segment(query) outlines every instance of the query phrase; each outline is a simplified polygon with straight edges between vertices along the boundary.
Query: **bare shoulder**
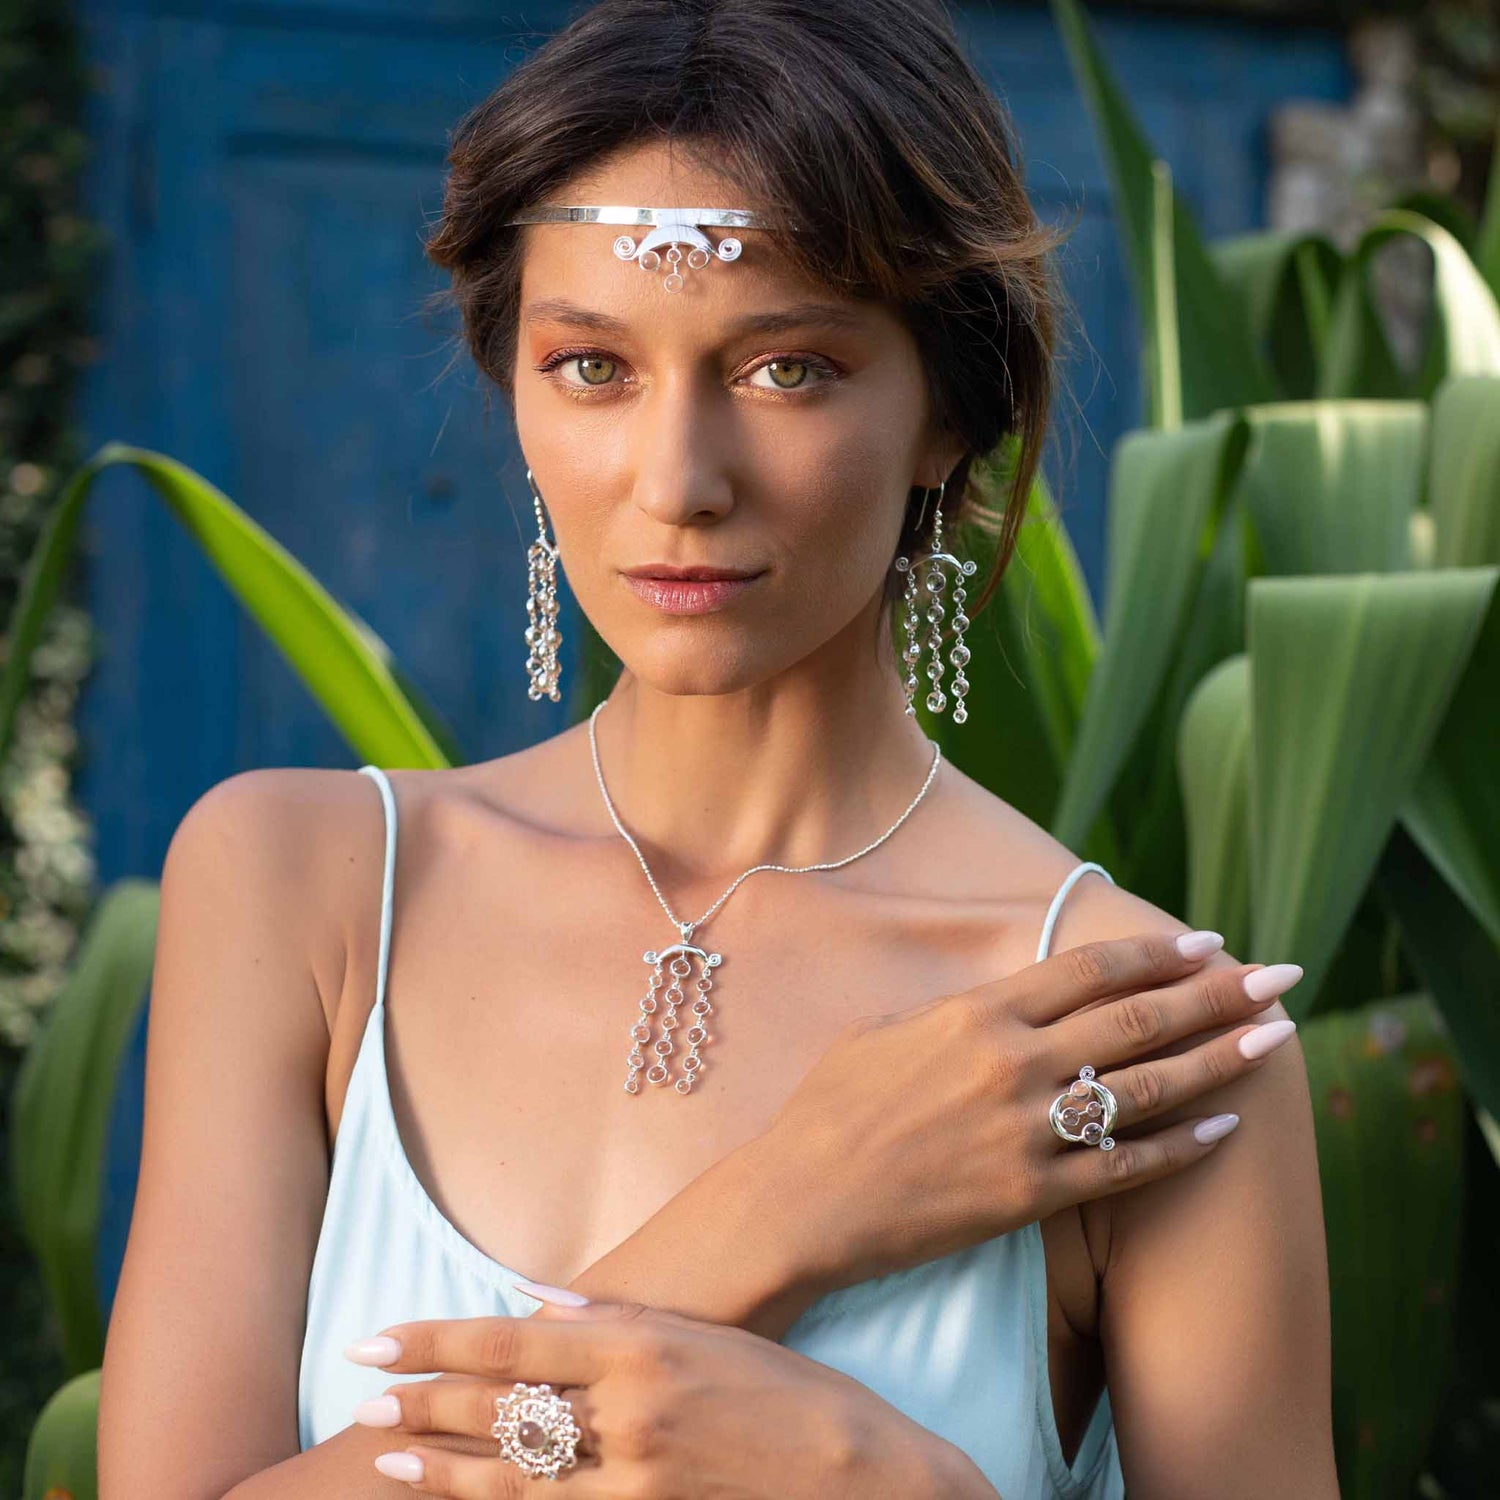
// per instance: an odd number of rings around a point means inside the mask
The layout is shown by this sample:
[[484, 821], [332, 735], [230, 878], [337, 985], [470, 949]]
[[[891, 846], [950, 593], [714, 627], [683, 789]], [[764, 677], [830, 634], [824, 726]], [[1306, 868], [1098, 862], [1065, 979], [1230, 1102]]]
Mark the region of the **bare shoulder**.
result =
[[[1301, 1041], [1296, 1035], [1261, 1061], [1181, 1105], [1114, 1132], [1123, 1142], [1187, 1119], [1231, 1112], [1241, 1117], [1238, 1127], [1205, 1154], [1163, 1177], [1080, 1204], [1086, 1240], [1100, 1287], [1099, 1321], [1127, 1482], [1133, 1493], [1221, 1493], [1228, 1474], [1234, 1494], [1337, 1494], [1331, 1434], [1329, 1290], [1313, 1108]], [[1188, 925], [1146, 899], [1101, 879], [1085, 879], [1070, 893], [1054, 934], [1053, 952], [1146, 931], [1180, 933]], [[1216, 1036], [1288, 1015], [1278, 1000], [1249, 1017], [1142, 1053], [1126, 1066], [1177, 1056]], [[1209, 1398], [1227, 1361], [1237, 1371], [1232, 1397]], [[1237, 967], [1243, 960], [1221, 950], [1202, 969]]]
[[324, 1081], [351, 925], [378, 885], [382, 854], [379, 800], [367, 777], [344, 771], [265, 769], [235, 774], [205, 790], [175, 828], [164, 863], [150, 998], [141, 1161], [127, 1246], [108, 1329], [98, 1422], [101, 1493], [224, 1493], [239, 1480], [296, 1453], [297, 1350], [329, 1170]]
[[482, 761], [437, 769], [406, 769], [389, 772], [400, 805], [403, 829], [410, 822], [433, 820], [452, 825], [443, 831], [463, 837], [463, 826], [483, 817], [486, 840], [511, 834], [568, 835], [596, 825], [603, 817], [602, 807], [580, 807], [578, 787], [594, 785], [586, 723], [579, 723], [511, 752]]
[[[1219, 1199], [1219, 1208], [1231, 1218], [1242, 1214], [1254, 1193], [1253, 1180], [1274, 1178], [1295, 1163], [1316, 1178], [1310, 1089], [1300, 1040], [1296, 1035], [1252, 1069], [1119, 1135], [1149, 1134], [1182, 1120], [1230, 1112], [1240, 1115], [1242, 1125], [1208, 1158], [1184, 1171], [1083, 1205], [1091, 1245], [1104, 1248], [1100, 1274], [1124, 1259], [1132, 1229], [1157, 1231], [1163, 1219], [1208, 1195]], [[1083, 881], [1070, 893], [1054, 933], [1052, 952], [1149, 931], [1176, 935], [1190, 929], [1187, 923], [1133, 892], [1100, 879]], [[1137, 1062], [1176, 1056], [1247, 1024], [1242, 1019], [1225, 1026], [1211, 1027], [1143, 1054]], [[1254, 1014], [1255, 1024], [1287, 1018], [1286, 1007], [1278, 999]], [[1204, 963], [1202, 972], [1240, 965], [1244, 960], [1222, 950]]]
[[[998, 898], [1049, 902], [1067, 875], [1080, 863], [1081, 857], [1026, 814], [950, 762], [945, 765], [945, 795], [928, 831], [933, 842], [940, 845], [968, 884], [992, 891]], [[1074, 906], [1091, 887], [1108, 887], [1104, 877], [1087, 872], [1069, 893], [1066, 906]], [[1054, 951], [1063, 939], [1060, 921], [1053, 940]]]
[[353, 939], [368, 907], [368, 891], [378, 888], [383, 851], [381, 805], [369, 778], [352, 771], [311, 768], [258, 768], [233, 774], [202, 792], [180, 820], [168, 848], [162, 875], [163, 907], [180, 921], [216, 925], [241, 920], [260, 931], [278, 933], [283, 946], [302, 955], [316, 984], [330, 1032]]
[[[1232, 1154], [1227, 1148], [1214, 1154], [1227, 1161], [1254, 1151], [1272, 1172], [1278, 1156], [1289, 1152], [1308, 1159], [1311, 1151], [1311, 1105], [1300, 1040], [1295, 1037], [1248, 1072], [1175, 1109], [1164, 1111], [1147, 1124], [1118, 1134], [1149, 1133], [1180, 1120], [1224, 1112], [1239, 1113], [1243, 1122]], [[947, 813], [955, 832], [962, 828], [965, 854], [993, 871], [995, 860], [985, 847], [999, 839], [1005, 851], [1007, 886], [1052, 893], [1078, 864], [1082, 856], [981, 785], [959, 772]], [[1088, 871], [1068, 890], [1052, 934], [1050, 954], [1147, 932], [1176, 935], [1189, 930], [1189, 923], [1125, 887], [1110, 870], [1110, 878]], [[1212, 1176], [1204, 1167], [1080, 1206], [1097, 1273], [1103, 1278], [1112, 1244], [1133, 1218], [1158, 1214], [1167, 1198], [1190, 1190], [1187, 1180], [1198, 1173], [1198, 1188]], [[1177, 1055], [1247, 1023], [1208, 1029], [1141, 1055], [1140, 1061]], [[1221, 950], [1203, 965], [1203, 972], [1241, 965], [1242, 959]], [[1256, 1014], [1256, 1022], [1287, 1018], [1286, 1008], [1278, 999]]]

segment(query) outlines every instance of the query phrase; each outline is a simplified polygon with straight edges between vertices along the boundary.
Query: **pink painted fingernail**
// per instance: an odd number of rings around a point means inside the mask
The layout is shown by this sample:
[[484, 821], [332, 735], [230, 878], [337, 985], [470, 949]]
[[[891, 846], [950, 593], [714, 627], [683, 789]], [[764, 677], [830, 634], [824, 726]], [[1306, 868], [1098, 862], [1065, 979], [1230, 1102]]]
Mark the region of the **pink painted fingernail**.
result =
[[1239, 1050], [1244, 1057], [1252, 1059], [1263, 1057], [1285, 1042], [1297, 1029], [1295, 1021], [1278, 1019], [1258, 1026], [1242, 1035], [1238, 1043]]
[[1243, 981], [1244, 991], [1253, 1002], [1264, 1003], [1287, 991], [1303, 977], [1303, 967], [1294, 963], [1277, 963], [1255, 970], [1246, 975]]
[[1193, 1128], [1193, 1134], [1200, 1143], [1208, 1144], [1226, 1135], [1238, 1126], [1240, 1116], [1232, 1112], [1209, 1117], [1197, 1123]]
[[1176, 940], [1176, 945], [1183, 956], [1191, 960], [1205, 958], [1222, 947], [1224, 943], [1223, 934], [1210, 930], [1197, 930], [1179, 935]]
[[392, 1363], [400, 1357], [401, 1351], [400, 1341], [388, 1336], [381, 1335], [355, 1341], [344, 1348], [344, 1356], [354, 1362], [365, 1365], [382, 1366]]
[[424, 1473], [423, 1459], [418, 1455], [402, 1451], [383, 1453], [374, 1459], [374, 1465], [382, 1474], [401, 1481], [418, 1482], [422, 1480]]
[[354, 1420], [359, 1424], [379, 1427], [390, 1427], [400, 1424], [402, 1413], [400, 1402], [394, 1395], [386, 1394], [361, 1401], [354, 1409]]
[[578, 1307], [589, 1305], [590, 1299], [583, 1295], [570, 1289], [557, 1287], [517, 1277], [513, 1284], [527, 1294], [545, 1303], [569, 1307]]

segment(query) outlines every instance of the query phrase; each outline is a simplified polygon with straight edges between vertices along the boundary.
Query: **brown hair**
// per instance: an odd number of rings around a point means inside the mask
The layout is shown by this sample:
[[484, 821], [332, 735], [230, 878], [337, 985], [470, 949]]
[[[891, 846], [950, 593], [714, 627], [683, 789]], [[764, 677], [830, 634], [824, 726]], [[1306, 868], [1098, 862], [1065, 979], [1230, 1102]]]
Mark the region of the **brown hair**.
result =
[[[907, 322], [922, 356], [935, 420], [966, 445], [942, 498], [945, 526], [973, 524], [998, 540], [993, 563], [970, 614], [985, 606], [1009, 561], [1047, 433], [1062, 299], [1049, 260], [1065, 233], [1040, 223], [1024, 190], [1019, 150], [1007, 111], [965, 57], [942, 0], [599, 0], [525, 60], [452, 131], [443, 207], [425, 247], [428, 258], [451, 273], [451, 287], [437, 297], [457, 303], [464, 341], [479, 368], [510, 398], [518, 338], [522, 230], [503, 224], [603, 158], [642, 140], [667, 139], [735, 179], [757, 208], [799, 228], [780, 241], [795, 268], [846, 297], [884, 299]], [[990, 508], [971, 470], [1005, 446], [1004, 509]], [[902, 550], [915, 547], [925, 492], [912, 490], [902, 531]], [[891, 570], [886, 598], [898, 595], [905, 577]]]

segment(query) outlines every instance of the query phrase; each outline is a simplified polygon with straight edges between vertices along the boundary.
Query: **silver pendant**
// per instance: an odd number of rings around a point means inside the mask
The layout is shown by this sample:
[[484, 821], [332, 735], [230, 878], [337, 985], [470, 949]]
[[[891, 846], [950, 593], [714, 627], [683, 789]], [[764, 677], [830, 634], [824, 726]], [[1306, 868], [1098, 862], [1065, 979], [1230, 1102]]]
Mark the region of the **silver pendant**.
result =
[[[639, 1002], [639, 1015], [631, 1029], [631, 1046], [625, 1092], [639, 1093], [639, 1076], [644, 1068], [647, 1081], [660, 1087], [671, 1081], [678, 1094], [689, 1094], [703, 1063], [698, 1050], [708, 1038], [706, 1022], [713, 1008], [707, 996], [714, 983], [709, 971], [722, 963], [722, 956], [691, 944], [692, 925], [683, 923], [681, 940], [659, 951], [649, 950], [642, 956], [652, 967], [646, 992]], [[693, 984], [696, 993], [690, 1005], [691, 1021], [683, 1035], [689, 1049], [673, 1082], [668, 1060], [676, 1050], [674, 1034], [680, 1024], [677, 1012], [686, 997], [682, 982], [692, 974], [694, 958], [699, 962], [699, 973]], [[660, 1035], [652, 1041], [652, 1018], [660, 1010]], [[648, 1065], [642, 1048], [649, 1044], [656, 1059]], [[661, 995], [665, 972], [670, 972], [670, 981]]]

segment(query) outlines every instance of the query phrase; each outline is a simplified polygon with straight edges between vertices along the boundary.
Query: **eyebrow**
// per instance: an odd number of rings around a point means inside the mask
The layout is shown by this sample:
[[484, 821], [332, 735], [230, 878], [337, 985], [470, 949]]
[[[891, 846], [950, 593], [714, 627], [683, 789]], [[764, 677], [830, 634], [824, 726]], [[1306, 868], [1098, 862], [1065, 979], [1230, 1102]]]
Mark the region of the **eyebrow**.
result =
[[[816, 302], [800, 302], [781, 309], [748, 315], [730, 324], [731, 335], [780, 333], [807, 325], [856, 330], [864, 326], [864, 319], [858, 310], [845, 305]], [[528, 304], [522, 317], [526, 326], [539, 321], [551, 321], [606, 334], [625, 335], [631, 330], [628, 323], [609, 314], [585, 307], [563, 298], [545, 298]]]

